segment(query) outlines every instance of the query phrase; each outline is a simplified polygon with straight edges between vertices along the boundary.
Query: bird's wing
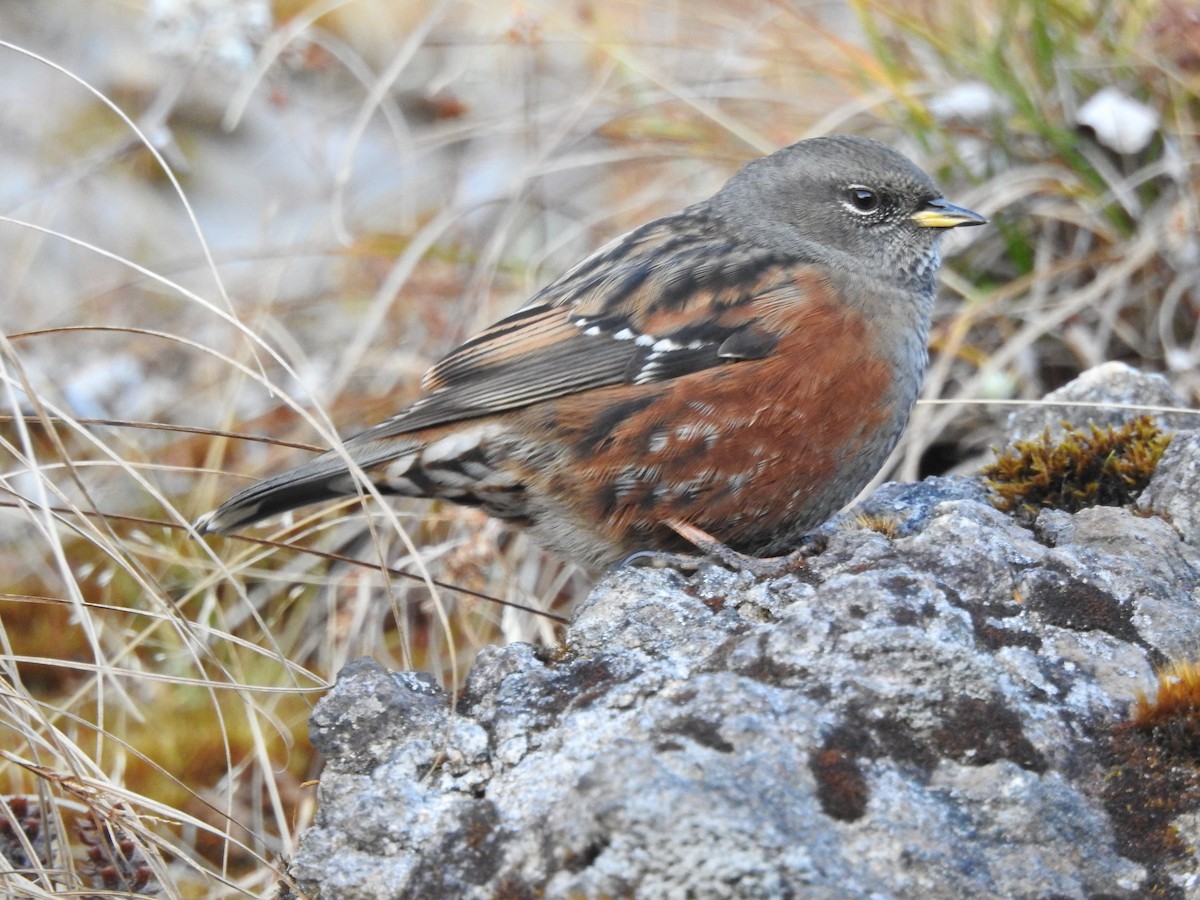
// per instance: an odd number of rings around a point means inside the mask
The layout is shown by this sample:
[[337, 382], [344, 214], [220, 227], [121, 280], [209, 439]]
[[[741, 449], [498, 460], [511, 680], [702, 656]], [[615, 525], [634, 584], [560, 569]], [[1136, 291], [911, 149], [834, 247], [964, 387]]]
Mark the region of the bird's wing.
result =
[[[528, 406], [537, 402], [613, 385], [651, 385], [706, 369], [769, 357], [782, 337], [804, 327], [807, 315], [830, 309], [830, 284], [814, 266], [720, 238], [720, 229], [685, 211], [676, 221], [661, 220], [633, 232], [597, 252], [536, 295], [529, 304], [462, 344], [428, 373], [423, 384], [427, 392], [408, 409], [346, 441], [346, 448], [358, 465], [368, 469], [404, 455], [420, 445], [402, 439], [411, 432]], [[225, 532], [281, 511], [355, 490], [342, 454], [329, 451], [296, 469], [243, 490], [195, 525], [201, 531]]]
[[426, 374], [423, 384], [427, 394], [403, 412], [356, 437], [354, 441], [376, 441], [420, 429], [519, 408], [553, 398], [618, 384], [650, 384], [737, 361], [767, 357], [787, 324], [829, 286], [814, 269], [763, 250], [734, 246], [693, 221], [662, 220], [626, 235], [594, 254], [535, 296], [529, 304], [462, 344]]

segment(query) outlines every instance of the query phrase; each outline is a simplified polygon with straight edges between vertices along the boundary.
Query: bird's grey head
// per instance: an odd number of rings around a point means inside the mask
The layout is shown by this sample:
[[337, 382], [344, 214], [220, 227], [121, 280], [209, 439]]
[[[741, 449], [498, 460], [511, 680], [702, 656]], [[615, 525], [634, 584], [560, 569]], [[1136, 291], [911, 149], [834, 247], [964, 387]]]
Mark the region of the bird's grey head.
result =
[[748, 239], [765, 246], [836, 265], [843, 265], [932, 291], [941, 235], [950, 227], [986, 223], [984, 217], [946, 202], [930, 177], [900, 153], [870, 138], [842, 135], [804, 140], [745, 166], [711, 201], [718, 213]]

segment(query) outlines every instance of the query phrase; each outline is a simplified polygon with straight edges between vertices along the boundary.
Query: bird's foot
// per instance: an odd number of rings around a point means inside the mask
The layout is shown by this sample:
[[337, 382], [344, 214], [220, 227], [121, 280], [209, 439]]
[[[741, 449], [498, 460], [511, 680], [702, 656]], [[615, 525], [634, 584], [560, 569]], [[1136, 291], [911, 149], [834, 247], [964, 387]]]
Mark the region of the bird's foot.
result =
[[[745, 572], [759, 579], [777, 578], [807, 568], [806, 551], [802, 548], [784, 556], [774, 557], [755, 557], [738, 552], [703, 530], [680, 520], [669, 520], [664, 523], [699, 550], [706, 557], [735, 572]], [[626, 558], [622, 564], [660, 568], [673, 568], [690, 572], [699, 568], [704, 558], [688, 554], [654, 551], [639, 551]]]
[[659, 568], [670, 568], [681, 572], [692, 573], [698, 570], [705, 561], [705, 557], [681, 552], [672, 552], [656, 550], [641, 550], [631, 554], [620, 562], [619, 567]]

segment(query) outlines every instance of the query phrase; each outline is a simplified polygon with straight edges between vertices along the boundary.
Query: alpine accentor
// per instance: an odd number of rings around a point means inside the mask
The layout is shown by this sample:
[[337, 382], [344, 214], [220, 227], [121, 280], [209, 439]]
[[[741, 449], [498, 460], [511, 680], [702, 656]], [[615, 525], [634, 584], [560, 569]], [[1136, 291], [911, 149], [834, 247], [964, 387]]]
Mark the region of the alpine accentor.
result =
[[[513, 314], [466, 341], [425, 375], [422, 397], [402, 412], [344, 442], [346, 451], [384, 493], [452, 500], [528, 526], [543, 545], [592, 568], [605, 567], [640, 550], [678, 550], [688, 545], [678, 535], [712, 537], [736, 552], [758, 557], [781, 554], [855, 495], [880, 468], [906, 425], [923, 375], [941, 236], [946, 229], [987, 221], [944, 200], [930, 178], [903, 156], [876, 141], [852, 135], [805, 140], [748, 164], [711, 198], [622, 235], [582, 261]], [[294, 469], [245, 489], [196, 524], [201, 532], [226, 532], [275, 513], [357, 491], [355, 479], [340, 456], [329, 451]]]

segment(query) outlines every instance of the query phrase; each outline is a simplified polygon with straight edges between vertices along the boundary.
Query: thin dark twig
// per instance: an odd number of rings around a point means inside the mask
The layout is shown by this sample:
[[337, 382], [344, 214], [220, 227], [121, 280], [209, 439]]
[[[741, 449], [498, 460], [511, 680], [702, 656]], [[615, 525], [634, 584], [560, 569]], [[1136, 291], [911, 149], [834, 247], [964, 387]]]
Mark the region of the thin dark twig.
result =
[[[321, 452], [324, 448], [305, 443], [289, 441], [271, 437], [204, 427], [175, 425], [165, 423], [99, 418], [74, 418], [69, 420], [62, 417], [52, 416], [39, 416], [30, 414], [21, 417], [27, 424], [65, 424], [70, 423], [89, 426], [99, 426], [140, 429], [228, 438], [246, 441], [272, 444], [277, 446], [314, 452]], [[11, 415], [0, 415], [0, 423], [12, 422], [19, 417]]]

